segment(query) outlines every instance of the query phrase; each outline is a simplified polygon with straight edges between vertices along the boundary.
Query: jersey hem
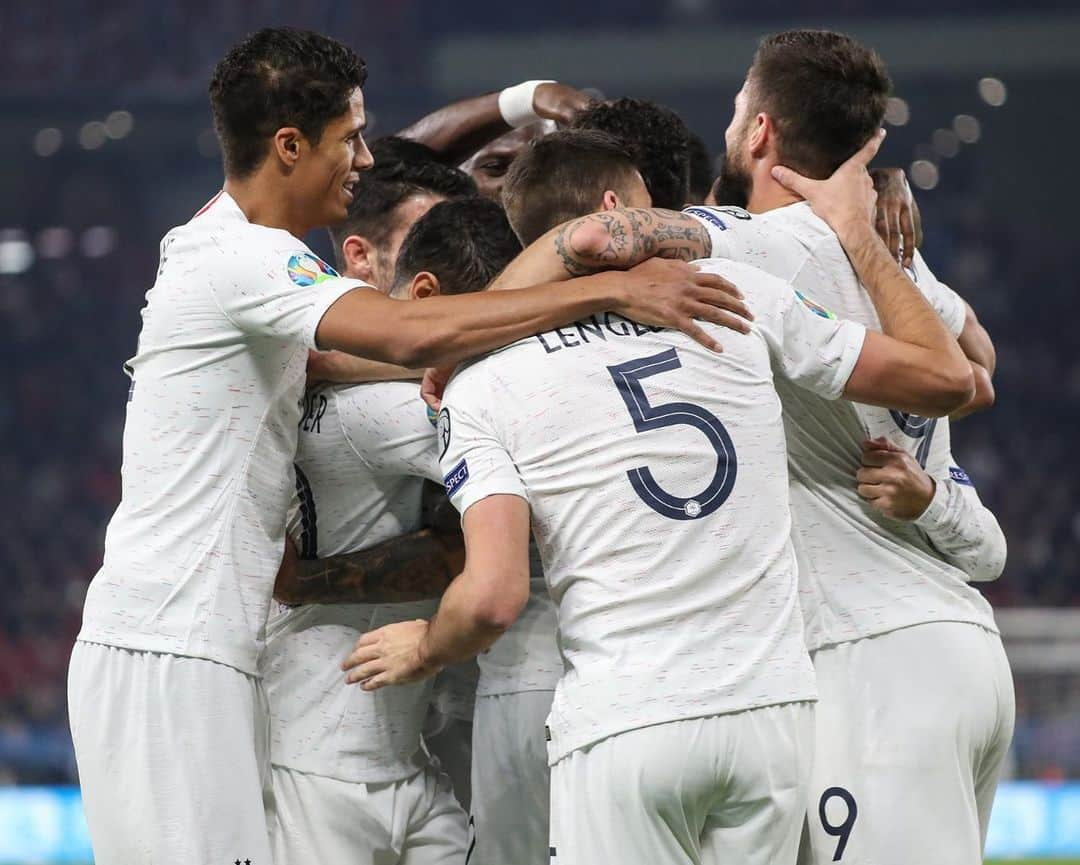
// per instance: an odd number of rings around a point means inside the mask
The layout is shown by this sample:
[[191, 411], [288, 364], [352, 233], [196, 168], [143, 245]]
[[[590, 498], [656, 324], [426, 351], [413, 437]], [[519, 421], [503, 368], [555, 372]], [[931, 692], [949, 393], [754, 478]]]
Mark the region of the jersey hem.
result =
[[261, 679], [257, 669], [257, 653], [253, 654], [247, 663], [242, 660], [230, 660], [221, 655], [189, 649], [179, 648], [175, 644], [162, 645], [160, 639], [142, 635], [121, 639], [99, 635], [94, 630], [85, 628], [76, 636], [76, 642], [81, 642], [147, 653], [199, 659], [229, 667], [255, 679]]
[[925, 620], [895, 625], [843, 639], [835, 639], [819, 643], [807, 643], [808, 652], [812, 654], [818, 651], [887, 634], [906, 629], [926, 625], [945, 623], [951, 623], [969, 625], [981, 628], [1000, 637], [1000, 631], [992, 618], [989, 622], [975, 618], [953, 617], [943, 617], [929, 620]]

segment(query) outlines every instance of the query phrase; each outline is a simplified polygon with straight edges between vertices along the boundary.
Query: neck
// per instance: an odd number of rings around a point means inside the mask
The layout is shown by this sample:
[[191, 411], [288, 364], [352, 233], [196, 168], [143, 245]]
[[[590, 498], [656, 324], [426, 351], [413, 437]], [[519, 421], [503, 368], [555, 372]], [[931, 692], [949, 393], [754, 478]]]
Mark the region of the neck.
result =
[[286, 230], [300, 240], [314, 227], [299, 217], [280, 178], [267, 177], [269, 169], [264, 163], [254, 174], [240, 179], [227, 177], [224, 186], [224, 191], [231, 196], [251, 223], [268, 227]]
[[771, 177], [771, 169], [777, 162], [764, 160], [756, 163], [752, 173], [752, 181], [747, 210], [752, 213], [763, 213], [801, 201], [801, 197], [787, 189]]

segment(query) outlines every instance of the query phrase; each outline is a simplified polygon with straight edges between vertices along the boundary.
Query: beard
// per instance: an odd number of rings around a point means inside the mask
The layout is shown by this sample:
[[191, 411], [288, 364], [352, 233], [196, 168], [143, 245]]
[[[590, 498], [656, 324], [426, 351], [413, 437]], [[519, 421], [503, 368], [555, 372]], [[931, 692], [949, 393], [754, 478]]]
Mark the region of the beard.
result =
[[752, 185], [752, 179], [749, 172], [737, 164], [729, 150], [724, 156], [720, 169], [719, 175], [714, 184], [713, 195], [718, 205], [746, 208], [748, 204]]

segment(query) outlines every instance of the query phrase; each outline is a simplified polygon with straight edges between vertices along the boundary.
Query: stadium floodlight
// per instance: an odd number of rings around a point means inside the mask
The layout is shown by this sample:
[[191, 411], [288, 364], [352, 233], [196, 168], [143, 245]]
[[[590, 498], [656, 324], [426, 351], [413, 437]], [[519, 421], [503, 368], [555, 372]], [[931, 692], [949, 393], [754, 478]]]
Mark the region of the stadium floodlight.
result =
[[68, 228], [60, 226], [53, 226], [41, 230], [37, 237], [37, 254], [43, 259], [59, 259], [67, 256], [71, 251], [74, 244], [73, 232]]
[[105, 125], [102, 121], [90, 121], [82, 125], [80, 129], [78, 137], [80, 145], [83, 149], [90, 150], [95, 150], [104, 145], [108, 137]]
[[955, 117], [953, 121], [952, 127], [960, 141], [966, 144], [972, 144], [978, 141], [981, 135], [981, 126], [977, 118], [971, 115], [965, 114], [960, 114]]
[[80, 245], [83, 255], [89, 258], [100, 258], [106, 256], [115, 249], [117, 242], [117, 233], [115, 229], [107, 226], [94, 226], [86, 230], [81, 237]]
[[932, 145], [935, 152], [942, 157], [949, 158], [955, 157], [958, 153], [960, 148], [960, 140], [956, 133], [950, 129], [941, 128], [934, 131], [932, 138]]
[[933, 189], [938, 185], [940, 178], [940, 174], [938, 168], [932, 161], [925, 159], [918, 159], [912, 163], [909, 169], [909, 174], [912, 182], [920, 189], [929, 190]]
[[34, 138], [33, 148], [36, 154], [43, 157], [48, 157], [53, 155], [60, 149], [63, 140], [63, 136], [60, 129], [53, 127], [47, 127], [38, 131]]
[[983, 77], [978, 84], [978, 91], [980, 96], [984, 102], [993, 107], [999, 107], [1005, 104], [1007, 97], [1007, 90], [1003, 81], [994, 77]]
[[104, 122], [104, 126], [106, 134], [110, 139], [117, 140], [124, 138], [131, 133], [134, 127], [134, 118], [132, 114], [125, 110], [116, 110], [109, 114]]
[[0, 274], [9, 275], [22, 273], [30, 269], [34, 261], [34, 253], [33, 246], [28, 242], [25, 232], [20, 229], [6, 229], [0, 231]]
[[887, 100], [885, 114], [885, 121], [889, 124], [895, 126], [904, 126], [910, 121], [910, 106], [904, 99], [897, 97], [891, 97]]

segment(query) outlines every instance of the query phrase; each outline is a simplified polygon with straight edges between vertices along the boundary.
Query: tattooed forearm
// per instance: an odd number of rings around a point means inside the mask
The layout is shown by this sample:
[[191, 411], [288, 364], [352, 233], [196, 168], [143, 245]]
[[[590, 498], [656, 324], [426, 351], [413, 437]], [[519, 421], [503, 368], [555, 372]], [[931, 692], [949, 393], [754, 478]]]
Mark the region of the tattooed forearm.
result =
[[441, 536], [425, 528], [359, 552], [310, 561], [301, 561], [296, 572], [279, 575], [274, 594], [275, 599], [284, 604], [392, 603], [437, 598], [460, 571], [463, 563], [463, 544], [460, 536]]
[[570, 276], [580, 276], [606, 269], [628, 269], [651, 257], [675, 258], [688, 261], [711, 255], [711, 242], [707, 231], [696, 218], [674, 211], [641, 209], [618, 209], [587, 216], [567, 224], [555, 235], [555, 248], [565, 270]]

